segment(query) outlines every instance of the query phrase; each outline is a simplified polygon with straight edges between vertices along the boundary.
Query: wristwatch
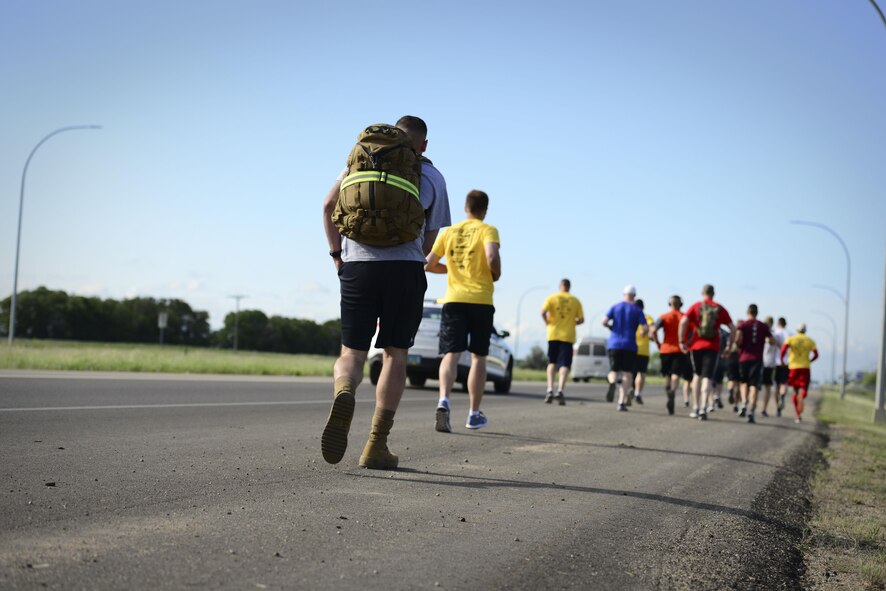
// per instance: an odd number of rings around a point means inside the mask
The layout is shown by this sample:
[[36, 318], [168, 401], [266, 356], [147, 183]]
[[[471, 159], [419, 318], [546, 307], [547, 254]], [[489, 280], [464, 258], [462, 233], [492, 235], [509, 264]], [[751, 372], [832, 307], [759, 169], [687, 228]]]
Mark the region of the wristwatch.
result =
[[342, 254], [342, 250], [331, 251], [330, 249], [329, 254], [333, 259], [340, 259]]

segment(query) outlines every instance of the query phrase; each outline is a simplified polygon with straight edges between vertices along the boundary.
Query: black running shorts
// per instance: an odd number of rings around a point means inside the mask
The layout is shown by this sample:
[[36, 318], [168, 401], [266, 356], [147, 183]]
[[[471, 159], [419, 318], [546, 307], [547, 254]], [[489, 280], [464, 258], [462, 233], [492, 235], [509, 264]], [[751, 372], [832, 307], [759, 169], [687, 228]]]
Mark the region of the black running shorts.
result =
[[726, 362], [726, 377], [729, 381], [738, 382], [740, 381], [739, 355], [736, 353], [730, 355]]
[[424, 296], [427, 286], [423, 263], [407, 261], [344, 262], [339, 270], [341, 297], [341, 322], [342, 344], [352, 349], [367, 352], [370, 348], [373, 335], [378, 327], [375, 348], [393, 347], [407, 349], [411, 347], [422, 317]]
[[783, 385], [787, 383], [788, 378], [789, 374], [789, 370], [787, 366], [783, 365], [778, 365], [775, 370], [775, 381], [777, 385]]
[[646, 374], [648, 371], [649, 360], [649, 356], [637, 354], [635, 359], [635, 363], [633, 372], [635, 375], [639, 373]]
[[557, 368], [564, 367], [571, 369], [573, 357], [573, 344], [562, 341], [548, 341], [548, 359], [550, 364], [554, 364]]
[[489, 351], [490, 339], [493, 329], [494, 306], [490, 305], [452, 302], [444, 304], [440, 325], [439, 353], [443, 354], [461, 352], [467, 350], [479, 356], [487, 356]]
[[744, 384], [748, 384], [753, 387], [758, 387], [760, 383], [762, 370], [763, 369], [761, 360], [754, 361], [745, 361], [739, 363], [740, 382]]
[[690, 352], [694, 374], [706, 378], [713, 379], [718, 365], [719, 352], [711, 349], [703, 349], [701, 350], [695, 350]]
[[633, 373], [635, 365], [636, 352], [631, 350], [609, 349], [608, 354], [610, 362], [610, 370], [616, 372], [624, 372]]
[[774, 383], [774, 375], [775, 367], [764, 367], [762, 371], [762, 375], [761, 377], [762, 381], [762, 385], [767, 386], [772, 386]]
[[683, 376], [683, 362], [684, 354], [679, 353], [660, 354], [661, 368], [661, 374], [666, 377], [673, 375]]

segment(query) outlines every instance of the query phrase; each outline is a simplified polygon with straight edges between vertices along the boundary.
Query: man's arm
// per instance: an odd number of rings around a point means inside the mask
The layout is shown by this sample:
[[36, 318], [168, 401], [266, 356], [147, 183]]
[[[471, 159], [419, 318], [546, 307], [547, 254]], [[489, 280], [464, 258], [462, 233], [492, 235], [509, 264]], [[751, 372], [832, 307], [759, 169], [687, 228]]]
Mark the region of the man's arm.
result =
[[[336, 180], [323, 202], [323, 225], [327, 238], [330, 252], [341, 251], [342, 237], [337, 227], [332, 220], [333, 211], [334, 212], [340, 189], [341, 184], [341, 180]], [[333, 257], [333, 261], [337, 269], [341, 267], [342, 261], [340, 257]]]
[[426, 257], [430, 254], [437, 236], [440, 230], [432, 230], [424, 233], [422, 248], [423, 248], [423, 253]]
[[686, 337], [687, 327], [689, 322], [688, 318], [686, 316], [682, 317], [678, 326], [678, 341], [680, 349], [684, 354], [688, 353], [688, 348], [686, 344]]
[[492, 274], [493, 282], [498, 281], [501, 275], [501, 267], [500, 248], [498, 243], [492, 242], [487, 242], [485, 245], [485, 251], [488, 264]]
[[604, 327], [611, 330], [611, 327], [609, 323], [611, 319], [607, 316], [606, 316], [602, 319], [601, 323]]
[[813, 349], [812, 351], [813, 355], [811, 359], [810, 358], [810, 363], [816, 361], [819, 357], [819, 353], [817, 349]]
[[426, 272], [441, 274], [447, 274], [447, 269], [446, 265], [440, 262], [440, 257], [435, 253], [431, 252], [431, 253], [427, 255], [427, 262], [425, 268]]
[[648, 323], [645, 317], [645, 315], [641, 315], [640, 322], [640, 332], [641, 336], [645, 337], [649, 335], [649, 328]]
[[736, 345], [737, 337], [737, 331], [735, 326], [732, 322], [728, 322], [727, 326], [730, 332], [729, 340], [726, 349], [722, 354], [724, 358], [729, 356], [733, 349]]
[[659, 330], [662, 326], [660, 317], [653, 325], [651, 332], [650, 330], [650, 335], [653, 340], [658, 348], [661, 349], [661, 344], [658, 335]]
[[785, 355], [791, 346], [786, 342], [782, 345], [780, 356], [781, 365], [785, 365]]

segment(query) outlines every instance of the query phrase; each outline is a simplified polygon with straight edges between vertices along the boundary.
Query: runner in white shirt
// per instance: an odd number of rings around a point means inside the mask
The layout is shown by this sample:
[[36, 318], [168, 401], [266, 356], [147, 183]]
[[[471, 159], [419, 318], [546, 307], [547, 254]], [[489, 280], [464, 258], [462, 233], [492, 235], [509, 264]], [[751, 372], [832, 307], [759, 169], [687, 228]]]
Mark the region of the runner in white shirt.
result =
[[[776, 395], [777, 407], [777, 416], [780, 417], [784, 406], [784, 400], [787, 390], [788, 367], [779, 360], [775, 370], [775, 382], [777, 389]], [[774, 330], [773, 335], [780, 348], [791, 334], [786, 328], [786, 321], [784, 317], [780, 317], [777, 322], [777, 326]]]
[[[774, 376], [780, 352], [781, 345], [783, 344], [773, 332], [774, 343], [766, 342], [763, 353], [763, 369], [761, 379], [762, 387], [764, 394], [761, 415], [768, 418], [768, 406], [772, 391], [772, 387], [774, 383]], [[774, 322], [772, 316], [768, 316], [764, 320], [764, 322], [772, 331]], [[778, 406], [778, 401], [775, 405]]]

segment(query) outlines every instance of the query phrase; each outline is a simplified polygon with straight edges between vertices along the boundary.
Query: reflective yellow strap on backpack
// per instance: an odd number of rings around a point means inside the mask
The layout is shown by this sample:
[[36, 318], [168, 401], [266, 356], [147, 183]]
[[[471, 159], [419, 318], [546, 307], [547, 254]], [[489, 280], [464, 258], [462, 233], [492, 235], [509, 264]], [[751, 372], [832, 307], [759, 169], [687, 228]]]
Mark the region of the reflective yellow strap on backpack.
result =
[[354, 184], [368, 182], [383, 182], [401, 189], [412, 195], [418, 200], [419, 198], [419, 190], [414, 184], [403, 178], [385, 172], [377, 171], [360, 171], [349, 175], [344, 179], [341, 185], [342, 190]]

